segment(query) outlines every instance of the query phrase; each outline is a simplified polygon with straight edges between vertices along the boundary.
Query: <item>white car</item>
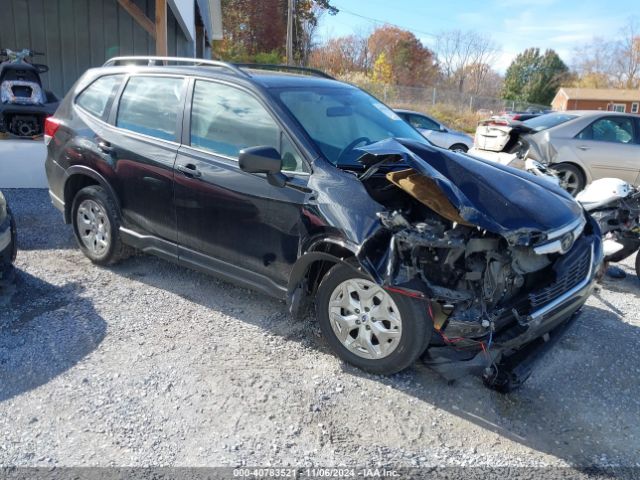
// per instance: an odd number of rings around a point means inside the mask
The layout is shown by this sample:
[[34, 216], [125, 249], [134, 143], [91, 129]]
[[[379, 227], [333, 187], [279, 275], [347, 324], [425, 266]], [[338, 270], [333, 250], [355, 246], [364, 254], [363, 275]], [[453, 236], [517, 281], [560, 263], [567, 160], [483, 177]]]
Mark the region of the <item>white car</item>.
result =
[[431, 117], [422, 113], [408, 110], [394, 110], [400, 117], [415, 128], [432, 143], [439, 147], [456, 151], [466, 152], [473, 147], [474, 141], [472, 137], [464, 133], [449, 128]]

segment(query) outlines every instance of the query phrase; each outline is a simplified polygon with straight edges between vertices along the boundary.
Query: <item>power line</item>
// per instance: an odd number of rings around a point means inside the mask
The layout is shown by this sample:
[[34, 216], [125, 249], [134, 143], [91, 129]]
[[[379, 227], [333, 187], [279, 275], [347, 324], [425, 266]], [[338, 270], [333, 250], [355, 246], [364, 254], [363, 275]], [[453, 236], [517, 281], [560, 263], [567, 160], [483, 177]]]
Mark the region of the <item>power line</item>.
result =
[[367, 20], [376, 23], [384, 24], [393, 26], [402, 29], [407, 30], [424, 35], [431, 36], [429, 37], [437, 38], [437, 35], [433, 33], [424, 31], [395, 24], [385, 20], [381, 20], [356, 13], [342, 8], [336, 5], [340, 13], [344, 13]]

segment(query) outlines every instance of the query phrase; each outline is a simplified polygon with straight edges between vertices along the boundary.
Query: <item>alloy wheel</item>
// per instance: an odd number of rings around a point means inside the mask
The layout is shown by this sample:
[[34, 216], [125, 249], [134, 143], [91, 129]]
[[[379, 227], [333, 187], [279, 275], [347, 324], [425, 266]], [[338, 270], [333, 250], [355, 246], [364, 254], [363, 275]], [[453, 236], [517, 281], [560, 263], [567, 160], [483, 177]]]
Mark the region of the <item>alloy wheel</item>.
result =
[[77, 227], [80, 238], [84, 245], [91, 253], [97, 257], [102, 257], [109, 248], [111, 239], [111, 225], [106, 211], [100, 204], [95, 201], [90, 199], [86, 199], [81, 202], [77, 210]]
[[562, 170], [557, 172], [561, 182], [561, 185], [566, 191], [572, 195], [575, 195], [578, 191], [580, 184], [580, 180], [574, 172], [566, 170]]
[[402, 322], [398, 307], [390, 295], [375, 283], [365, 279], [349, 279], [339, 284], [333, 291], [330, 297], [329, 307], [329, 320], [334, 333], [344, 347], [359, 357], [376, 360], [384, 358], [391, 354], [397, 347], [400, 341], [402, 333]]

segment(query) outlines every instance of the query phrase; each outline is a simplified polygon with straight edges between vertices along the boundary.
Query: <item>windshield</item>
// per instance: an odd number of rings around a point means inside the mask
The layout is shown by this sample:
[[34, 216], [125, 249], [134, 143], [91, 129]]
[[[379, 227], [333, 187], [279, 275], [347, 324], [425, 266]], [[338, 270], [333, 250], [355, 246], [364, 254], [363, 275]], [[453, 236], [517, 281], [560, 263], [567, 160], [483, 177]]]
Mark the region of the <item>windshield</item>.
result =
[[548, 129], [559, 125], [575, 118], [577, 116], [563, 113], [549, 113], [521, 122], [531, 128], [536, 132]]
[[391, 138], [406, 138], [424, 143], [428, 143], [424, 137], [389, 108], [368, 94], [356, 88], [342, 87], [307, 87], [303, 88], [273, 89], [274, 95], [290, 112], [299, 122], [326, 158], [335, 165], [353, 164], [362, 153], [354, 150], [358, 147]]

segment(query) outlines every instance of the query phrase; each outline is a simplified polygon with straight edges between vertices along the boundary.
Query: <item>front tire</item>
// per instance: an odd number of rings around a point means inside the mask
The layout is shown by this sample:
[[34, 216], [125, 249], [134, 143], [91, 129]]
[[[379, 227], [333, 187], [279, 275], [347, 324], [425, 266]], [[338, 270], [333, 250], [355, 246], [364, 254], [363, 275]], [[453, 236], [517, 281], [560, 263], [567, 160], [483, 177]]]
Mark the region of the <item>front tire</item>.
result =
[[333, 351], [343, 360], [361, 369], [374, 374], [389, 375], [400, 371], [412, 365], [428, 346], [433, 327], [427, 315], [425, 302], [385, 290], [367, 277], [346, 265], [338, 264], [329, 271], [320, 284], [316, 298], [316, 313], [323, 334]]
[[119, 236], [120, 220], [115, 202], [101, 186], [94, 185], [83, 188], [75, 196], [72, 207], [72, 220], [77, 243], [84, 254], [95, 264], [104, 266], [112, 265], [129, 256], [131, 252], [131, 248], [124, 244]]

